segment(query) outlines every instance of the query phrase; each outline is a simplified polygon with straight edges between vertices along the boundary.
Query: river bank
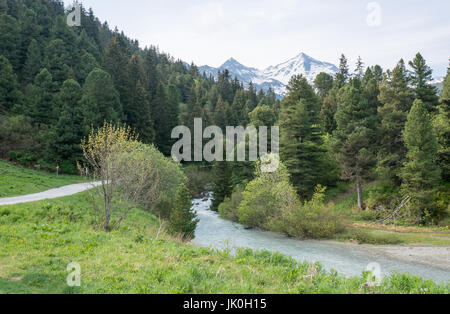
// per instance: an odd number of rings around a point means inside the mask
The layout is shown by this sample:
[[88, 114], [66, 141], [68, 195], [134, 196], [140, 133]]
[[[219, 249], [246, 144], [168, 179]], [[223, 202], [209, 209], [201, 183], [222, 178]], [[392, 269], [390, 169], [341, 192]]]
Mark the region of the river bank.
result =
[[346, 276], [357, 276], [367, 269], [368, 264], [379, 263], [383, 276], [387, 276], [394, 272], [407, 273], [440, 282], [450, 282], [449, 264], [450, 254], [449, 246], [399, 245], [382, 246], [333, 241], [302, 241], [274, 233], [255, 229], [247, 229], [242, 225], [220, 218], [218, 214], [209, 210], [211, 203], [210, 199], [202, 198], [193, 201], [194, 205], [200, 219], [193, 244], [197, 246], [225, 250], [235, 252], [239, 248], [249, 248], [255, 250], [267, 250], [273, 252], [277, 252], [290, 256], [299, 261], [319, 262], [328, 270], [335, 270], [339, 273]]

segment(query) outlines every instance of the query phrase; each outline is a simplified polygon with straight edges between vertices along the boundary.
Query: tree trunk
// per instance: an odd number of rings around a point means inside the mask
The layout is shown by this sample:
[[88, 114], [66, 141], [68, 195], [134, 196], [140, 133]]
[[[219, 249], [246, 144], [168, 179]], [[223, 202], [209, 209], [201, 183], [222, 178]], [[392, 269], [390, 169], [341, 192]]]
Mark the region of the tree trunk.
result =
[[358, 205], [358, 209], [364, 209], [363, 196], [361, 177], [360, 174], [357, 174], [356, 177], [356, 182]]

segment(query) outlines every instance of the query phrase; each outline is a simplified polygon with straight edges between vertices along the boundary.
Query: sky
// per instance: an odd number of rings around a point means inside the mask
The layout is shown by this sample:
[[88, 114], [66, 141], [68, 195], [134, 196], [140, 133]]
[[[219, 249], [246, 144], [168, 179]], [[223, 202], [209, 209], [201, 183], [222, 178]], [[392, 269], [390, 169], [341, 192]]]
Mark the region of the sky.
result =
[[[420, 51], [434, 71], [434, 77], [445, 76], [450, 57], [450, 1], [446, 0], [382, 0], [376, 1], [354, 0], [185, 0], [80, 0], [86, 8], [91, 7], [102, 22], [106, 20], [112, 29], [116, 26], [130, 38], [137, 39], [142, 47], [153, 45], [177, 59], [201, 65], [219, 66], [231, 57], [248, 66], [261, 69], [281, 63], [303, 52], [318, 60], [337, 64], [339, 56], [344, 53], [352, 65], [356, 63], [357, 57], [361, 56], [366, 65], [380, 64], [383, 68], [393, 68], [400, 58], [410, 60]], [[73, 0], [63, 0], [68, 4]]]

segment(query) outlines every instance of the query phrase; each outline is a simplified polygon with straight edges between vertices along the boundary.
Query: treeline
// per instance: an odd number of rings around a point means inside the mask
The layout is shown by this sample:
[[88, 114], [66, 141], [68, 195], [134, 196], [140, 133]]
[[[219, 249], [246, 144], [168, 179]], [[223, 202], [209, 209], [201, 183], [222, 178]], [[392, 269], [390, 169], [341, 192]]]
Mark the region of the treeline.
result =
[[[251, 172], [255, 165], [250, 165], [247, 180], [232, 182], [236, 173], [231, 165], [216, 165], [216, 196], [215, 208], [219, 209], [222, 215], [248, 225], [286, 232], [293, 236], [300, 231], [301, 221], [306, 222], [308, 215], [303, 208], [317, 208], [317, 199], [323, 199], [323, 195], [317, 192], [317, 186], [333, 186], [341, 180], [355, 182], [359, 210], [379, 208], [394, 209], [406, 196], [412, 198], [402, 218], [411, 223], [422, 224], [436, 223], [449, 214], [449, 132], [450, 74], [446, 78], [441, 98], [432, 84], [432, 72], [419, 52], [408, 65], [401, 59], [394, 69], [385, 71], [379, 66], [365, 67], [360, 57], [355, 70], [351, 72], [345, 55], [340, 57], [340, 70], [335, 77], [324, 73], [318, 75], [312, 87], [303, 76], [293, 77], [287, 88], [288, 92], [282, 101], [278, 120], [274, 123], [280, 126], [280, 155], [282, 163], [289, 175], [289, 179], [280, 174], [266, 175]], [[322, 219], [322, 226], [331, 225], [333, 230], [338, 230], [336, 217], [327, 210], [331, 218], [326, 221], [325, 213], [319, 210], [313, 220], [316, 225]], [[380, 188], [367, 199], [363, 198], [363, 183], [377, 181]], [[297, 201], [285, 204], [287, 199], [294, 199], [290, 192], [290, 183], [305, 204], [296, 206]], [[272, 186], [272, 190], [262, 193], [264, 184]], [[282, 185], [278, 189], [277, 181]], [[311, 207], [310, 199], [315, 205]], [[322, 235], [328, 232], [321, 230]], [[296, 210], [299, 214], [294, 218]]]
[[117, 29], [111, 30], [107, 22], [101, 23], [91, 9], [81, 8], [81, 27], [71, 27], [67, 25], [63, 2], [50, 0], [0, 0], [0, 157], [29, 165], [39, 164], [43, 168], [54, 169], [58, 164], [63, 172], [76, 172], [76, 163], [82, 160], [80, 142], [94, 128], [102, 126], [104, 121], [131, 126], [139, 135], [140, 142], [153, 144], [166, 155], [170, 155], [172, 145], [171, 132], [174, 127], [180, 125], [193, 126], [194, 118], [204, 118], [204, 125], [216, 124], [221, 126], [229, 123], [246, 125], [249, 121], [248, 114], [263, 103], [276, 110], [278, 102], [273, 91], [266, 93], [256, 91], [251, 84], [247, 89], [226, 71], [220, 74], [217, 81], [200, 73], [195, 65], [187, 65], [160, 51], [155, 47], [140, 48], [138, 42], [129, 38]]

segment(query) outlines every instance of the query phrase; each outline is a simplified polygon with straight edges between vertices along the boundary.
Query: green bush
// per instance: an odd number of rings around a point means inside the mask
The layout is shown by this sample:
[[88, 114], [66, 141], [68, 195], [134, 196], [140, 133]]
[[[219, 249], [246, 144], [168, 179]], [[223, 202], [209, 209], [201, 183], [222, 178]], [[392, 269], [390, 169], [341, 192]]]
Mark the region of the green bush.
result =
[[238, 210], [239, 206], [242, 201], [243, 197], [243, 189], [241, 186], [237, 186], [233, 192], [230, 198], [226, 198], [222, 204], [220, 205], [218, 210], [221, 217], [236, 222], [240, 221], [239, 220]]
[[283, 212], [282, 227], [285, 233], [293, 237], [306, 238], [312, 238], [316, 239], [329, 238], [338, 233], [344, 231], [343, 217], [333, 211], [333, 204], [324, 204], [325, 188], [318, 186], [312, 199], [297, 206], [291, 211]]
[[257, 227], [268, 230], [279, 231], [277, 226], [283, 212], [295, 207], [298, 203], [298, 198], [293, 186], [289, 181], [289, 175], [285, 166], [280, 162], [278, 169], [274, 173], [259, 171], [262, 163], [258, 162], [255, 179], [248, 184], [243, 193], [242, 200], [238, 209], [239, 222], [244, 225], [251, 227]]

